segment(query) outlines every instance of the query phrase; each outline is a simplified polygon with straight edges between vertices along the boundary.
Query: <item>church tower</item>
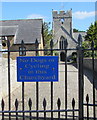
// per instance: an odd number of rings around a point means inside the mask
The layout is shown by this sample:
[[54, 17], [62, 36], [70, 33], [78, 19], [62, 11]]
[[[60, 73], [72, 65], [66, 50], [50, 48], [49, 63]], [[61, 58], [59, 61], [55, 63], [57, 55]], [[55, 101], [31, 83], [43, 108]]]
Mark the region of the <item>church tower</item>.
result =
[[64, 49], [64, 47], [66, 47], [71, 48], [76, 46], [75, 42], [72, 35], [73, 34], [72, 31], [73, 33], [72, 28], [72, 9], [66, 12], [64, 11], [59, 11], [59, 14], [58, 11], [52, 11], [53, 23], [53, 33], [54, 47], [54, 48], [58, 49], [56, 48], [60, 49]]
[[53, 30], [54, 34], [58, 34], [57, 33], [61, 27], [61, 26], [65, 28], [65, 29], [68, 33], [68, 34], [72, 36], [72, 8], [71, 10], [66, 12], [64, 11], [60, 11], [59, 13], [56, 11], [52, 11], [53, 19]]

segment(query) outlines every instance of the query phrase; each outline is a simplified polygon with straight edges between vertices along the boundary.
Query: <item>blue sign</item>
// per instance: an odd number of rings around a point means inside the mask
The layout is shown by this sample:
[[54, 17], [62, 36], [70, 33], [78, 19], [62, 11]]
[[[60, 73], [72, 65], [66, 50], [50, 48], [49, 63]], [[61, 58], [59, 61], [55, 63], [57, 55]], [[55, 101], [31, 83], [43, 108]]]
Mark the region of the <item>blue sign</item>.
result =
[[30, 56], [32, 57], [17, 57], [17, 81], [20, 82], [45, 82], [58, 81], [58, 56], [34, 56], [36, 57]]

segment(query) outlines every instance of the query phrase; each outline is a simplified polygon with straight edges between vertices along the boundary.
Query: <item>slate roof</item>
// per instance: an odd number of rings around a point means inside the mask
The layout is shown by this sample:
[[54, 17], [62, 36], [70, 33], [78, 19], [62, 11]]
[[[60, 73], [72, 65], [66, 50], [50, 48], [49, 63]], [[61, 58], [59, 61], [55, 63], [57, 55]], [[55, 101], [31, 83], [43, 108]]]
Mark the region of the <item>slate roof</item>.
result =
[[17, 28], [18, 30], [18, 26], [0, 26], [0, 36], [9, 36], [17, 34], [16, 33]]
[[42, 19], [26, 19], [24, 20], [8, 20], [0, 21], [0, 36], [6, 36], [15, 35], [16, 37], [15, 42], [14, 40], [14, 44], [20, 44], [22, 39], [24, 42], [24, 43], [28, 44], [35, 43], [36, 38], [40, 44], [41, 41], [42, 27], [43, 22]]

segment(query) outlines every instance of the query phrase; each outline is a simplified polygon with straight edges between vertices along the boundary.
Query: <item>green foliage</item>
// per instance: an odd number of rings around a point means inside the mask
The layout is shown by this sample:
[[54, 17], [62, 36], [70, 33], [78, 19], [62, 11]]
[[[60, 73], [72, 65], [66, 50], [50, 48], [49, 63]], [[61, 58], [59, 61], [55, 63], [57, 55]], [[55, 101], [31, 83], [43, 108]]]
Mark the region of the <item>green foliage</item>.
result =
[[[82, 47], [85, 49], [91, 48], [91, 44], [93, 40], [94, 42], [94, 48], [97, 48], [97, 21], [95, 21], [95, 23], [90, 25], [89, 29], [87, 31], [87, 35], [85, 36], [85, 40], [82, 44]], [[85, 51], [84, 54], [85, 57], [92, 57], [92, 51]], [[97, 51], [95, 51], [94, 55], [96, 58], [97, 55]]]
[[59, 56], [59, 52], [55, 51], [53, 51], [53, 52], [55, 56]]
[[[85, 41], [82, 43], [82, 47], [85, 49], [91, 48], [91, 41]], [[88, 50], [84, 52], [84, 57], [92, 57], [92, 51], [88, 51]], [[94, 56], [97, 57], [97, 51], [94, 51]]]
[[74, 27], [73, 32], [78, 32], [78, 29], [75, 29]]
[[86, 31], [81, 31], [77, 29], [75, 29], [74, 27], [73, 32], [84, 32]]
[[77, 62], [77, 55], [73, 55], [72, 58], [71, 58], [73, 63]]
[[[50, 47], [50, 41], [52, 38], [52, 30], [50, 28], [50, 24], [52, 23], [48, 23], [44, 22], [43, 27], [43, 31], [44, 45], [44, 49], [49, 49]], [[45, 55], [49, 55], [51, 53], [49, 51], [45, 51]]]
[[97, 48], [97, 21], [95, 21], [95, 23], [90, 25], [89, 29], [87, 31], [87, 35], [85, 36], [85, 40], [88, 41], [89, 41], [89, 47], [91, 43], [93, 40], [95, 44], [94, 48]]
[[83, 41], [82, 43], [82, 47], [85, 49], [87, 49], [91, 47], [90, 42], [91, 41]]

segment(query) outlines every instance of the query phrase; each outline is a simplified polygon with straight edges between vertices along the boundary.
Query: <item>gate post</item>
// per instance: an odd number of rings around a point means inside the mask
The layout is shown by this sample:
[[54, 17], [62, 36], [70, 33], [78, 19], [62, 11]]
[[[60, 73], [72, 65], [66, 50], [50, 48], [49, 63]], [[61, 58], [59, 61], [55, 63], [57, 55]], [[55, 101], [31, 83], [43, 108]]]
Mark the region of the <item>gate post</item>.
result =
[[84, 96], [83, 98], [84, 94], [84, 86], [83, 73], [83, 56], [82, 43], [82, 38], [80, 34], [79, 33], [78, 42], [78, 53], [77, 51], [78, 55], [78, 82], [79, 86], [78, 84], [79, 88], [79, 94], [78, 92], [79, 96], [79, 120], [83, 120], [83, 112], [84, 114], [83, 109], [83, 102]]

